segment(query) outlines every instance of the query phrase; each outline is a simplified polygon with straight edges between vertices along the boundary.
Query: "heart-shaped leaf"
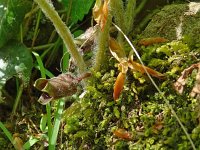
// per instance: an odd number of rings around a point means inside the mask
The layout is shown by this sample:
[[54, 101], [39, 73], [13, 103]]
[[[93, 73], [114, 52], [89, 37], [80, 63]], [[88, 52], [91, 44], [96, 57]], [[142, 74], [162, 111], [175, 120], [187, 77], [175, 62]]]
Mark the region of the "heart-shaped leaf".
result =
[[0, 3], [0, 41], [0, 49], [8, 40], [12, 39], [16, 39], [19, 32], [20, 26], [23, 20], [25, 15], [31, 7], [31, 5], [30, 1], [26, 0], [1, 0]]
[[92, 6], [92, 5], [94, 2], [94, 0], [62, 0], [62, 2], [64, 5], [67, 11], [70, 12], [70, 21], [73, 23], [77, 23], [78, 21], [82, 21], [85, 15], [88, 14], [89, 11]]
[[4, 85], [5, 85], [6, 81], [14, 76], [15, 76], [21, 79], [24, 85], [27, 85], [29, 82], [31, 72], [33, 64], [32, 61], [32, 57], [30, 51], [23, 44], [15, 42], [10, 42], [9, 45], [0, 48], [0, 99], [1, 97], [1, 90]]

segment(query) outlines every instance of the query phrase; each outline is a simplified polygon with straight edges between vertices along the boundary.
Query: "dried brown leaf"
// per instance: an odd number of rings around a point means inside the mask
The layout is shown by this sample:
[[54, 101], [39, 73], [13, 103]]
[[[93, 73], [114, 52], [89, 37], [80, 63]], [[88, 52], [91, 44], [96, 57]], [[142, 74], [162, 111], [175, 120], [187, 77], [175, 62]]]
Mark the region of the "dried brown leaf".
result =
[[[175, 90], [180, 94], [182, 94], [184, 89], [184, 87], [187, 82], [187, 77], [191, 74], [194, 69], [196, 69], [200, 68], [200, 66], [199, 68], [200, 63], [195, 64], [192, 65], [188, 68], [184, 69], [184, 70], [181, 74], [181, 75], [178, 79], [174, 84], [174, 86], [173, 84]], [[192, 97], [194, 95], [196, 88], [194, 89], [194, 94], [193, 92], [191, 93]]]
[[94, 19], [97, 23], [98, 24], [99, 24], [102, 30], [103, 30], [107, 21], [108, 15], [108, 9], [109, 11], [108, 7], [109, 3], [110, 0], [103, 0], [105, 1], [100, 0], [96, 0], [95, 7], [94, 5], [93, 11], [93, 15]]

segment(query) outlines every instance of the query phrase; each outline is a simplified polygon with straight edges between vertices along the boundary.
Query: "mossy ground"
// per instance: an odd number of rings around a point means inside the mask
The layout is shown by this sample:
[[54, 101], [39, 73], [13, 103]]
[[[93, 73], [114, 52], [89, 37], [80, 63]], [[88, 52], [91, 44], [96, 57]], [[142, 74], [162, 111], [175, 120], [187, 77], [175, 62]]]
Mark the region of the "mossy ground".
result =
[[[67, 147], [73, 149], [121, 149], [167, 149], [190, 149], [191, 145], [182, 129], [166, 104], [163, 99], [161, 93], [158, 93], [146, 75], [143, 75], [137, 72], [128, 72], [124, 89], [118, 101], [114, 101], [112, 95], [114, 82], [119, 71], [112, 67], [116, 60], [110, 59], [109, 69], [101, 72], [94, 72], [91, 85], [87, 87], [83, 97], [76, 101], [74, 105], [70, 106], [65, 112], [66, 123], [64, 131], [66, 133], [67, 141]], [[196, 50], [191, 50], [187, 45], [180, 41], [171, 41], [173, 42], [145, 47], [140, 47], [143, 60], [147, 65], [155, 68], [159, 71], [165, 74], [166, 78], [163, 80], [158, 80], [154, 78], [156, 82], [166, 98], [169, 102], [191, 136], [197, 148], [200, 143], [198, 139], [200, 130], [199, 125], [199, 101], [196, 99], [189, 96], [190, 91], [194, 85], [195, 79], [195, 71], [189, 78], [186, 89], [182, 95], [177, 94], [173, 86], [174, 83], [183, 69], [198, 61], [193, 59], [193, 54], [197, 55]], [[118, 137], [114, 133], [114, 131], [120, 128], [125, 129], [132, 135], [132, 139], [128, 140]], [[160, 60], [161, 64], [154, 60]]]

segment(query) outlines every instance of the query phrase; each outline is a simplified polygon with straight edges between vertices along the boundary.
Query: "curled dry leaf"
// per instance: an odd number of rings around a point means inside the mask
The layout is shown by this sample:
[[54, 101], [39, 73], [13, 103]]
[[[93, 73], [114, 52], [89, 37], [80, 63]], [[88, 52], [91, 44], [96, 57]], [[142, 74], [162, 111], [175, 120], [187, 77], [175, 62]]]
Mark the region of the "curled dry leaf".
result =
[[16, 150], [23, 150], [23, 142], [21, 138], [20, 139], [20, 134], [18, 133], [14, 133], [13, 136], [13, 144]]
[[82, 76], [77, 78], [72, 75], [68, 73], [64, 73], [66, 74], [60, 74], [59, 76], [51, 78], [52, 79], [47, 79], [41, 78], [36, 80], [34, 86], [39, 90], [43, 92], [38, 101], [39, 102], [44, 105], [51, 101], [52, 100], [58, 99], [63, 97], [70, 96], [76, 93], [78, 84], [81, 80], [91, 75], [89, 74], [91, 73], [87, 73]]
[[[191, 74], [194, 69], [198, 69], [200, 70], [200, 63], [196, 63], [198, 64], [194, 64], [189, 67], [190, 68], [184, 69], [184, 70], [181, 74], [181, 75], [178, 79], [174, 84], [174, 89], [180, 94], [182, 94], [184, 89], [184, 87], [187, 82], [187, 77]], [[194, 88], [193, 87], [191, 94], [190, 94], [193, 98], [197, 93], [200, 94], [200, 87], [199, 89], [200, 83], [200, 77], [199, 72], [200, 72], [199, 70], [196, 77], [196, 82]]]
[[132, 140], [132, 136], [131, 133], [130, 133], [124, 129], [120, 128], [116, 130], [113, 132], [114, 135], [122, 139], [127, 140]]
[[157, 121], [153, 126], [152, 128], [154, 133], [158, 134], [160, 130], [164, 127], [164, 123], [161, 121]]
[[117, 78], [115, 82], [114, 88], [113, 97], [115, 101], [119, 98], [120, 94], [123, 89], [124, 84], [125, 82], [126, 74], [125, 74], [121, 72], [120, 72], [117, 77]]
[[198, 69], [199, 67], [196, 77], [196, 81], [194, 86], [190, 94], [191, 97], [195, 97], [196, 96], [199, 100], [200, 98], [200, 64], [199, 62]]
[[148, 46], [151, 45], [161, 43], [168, 42], [168, 40], [162, 37], [151, 37], [153, 38], [148, 38], [142, 39], [137, 43], [140, 45]]
[[109, 11], [108, 7], [109, 3], [110, 0], [96, 0], [95, 7], [94, 5], [93, 11], [93, 15], [94, 19], [97, 23], [98, 24], [99, 24], [102, 30], [103, 30], [107, 21], [108, 15], [108, 9]]

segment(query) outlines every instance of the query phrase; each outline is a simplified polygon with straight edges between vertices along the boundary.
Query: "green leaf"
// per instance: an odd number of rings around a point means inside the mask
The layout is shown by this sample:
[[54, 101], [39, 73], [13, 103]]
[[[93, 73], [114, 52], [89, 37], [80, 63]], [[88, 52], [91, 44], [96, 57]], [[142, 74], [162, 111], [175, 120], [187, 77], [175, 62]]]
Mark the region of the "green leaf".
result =
[[40, 130], [43, 132], [45, 132], [47, 125], [47, 115], [43, 115], [40, 121]]
[[114, 107], [113, 111], [114, 111], [115, 116], [119, 119], [120, 117], [120, 113], [118, 109], [118, 107]]
[[30, 149], [33, 145], [39, 141], [40, 140], [31, 136], [29, 139], [23, 146], [24, 149]]
[[82, 21], [84, 17], [89, 11], [91, 7], [95, 0], [62, 0], [62, 4], [63, 3], [65, 7], [68, 12], [70, 11], [70, 19], [72, 23], [77, 23], [78, 21]]
[[32, 59], [31, 53], [30, 52], [23, 44], [15, 42], [10, 42], [9, 45], [0, 48], [0, 99], [1, 97], [1, 91], [2, 87], [6, 84], [6, 81], [14, 76], [20, 78], [25, 86], [29, 83], [30, 76], [33, 64]]
[[16, 39], [19, 32], [20, 26], [23, 20], [25, 15], [31, 7], [31, 3], [27, 0], [0, 0], [0, 38], [0, 49], [8, 40], [12, 39]]

